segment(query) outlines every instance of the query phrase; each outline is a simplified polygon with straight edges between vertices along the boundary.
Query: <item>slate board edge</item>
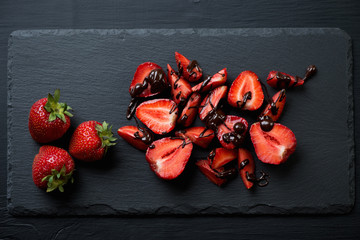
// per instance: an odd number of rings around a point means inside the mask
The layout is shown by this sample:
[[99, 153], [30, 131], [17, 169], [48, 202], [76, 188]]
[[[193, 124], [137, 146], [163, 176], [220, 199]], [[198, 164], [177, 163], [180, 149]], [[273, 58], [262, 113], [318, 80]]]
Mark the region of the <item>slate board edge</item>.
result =
[[[42, 209], [38, 211], [24, 210], [18, 211], [19, 207], [13, 206], [11, 199], [12, 184], [11, 175], [12, 166], [11, 159], [12, 148], [11, 144], [12, 134], [12, 106], [11, 102], [12, 94], [12, 73], [11, 69], [12, 63], [12, 58], [11, 49], [13, 41], [13, 37], [30, 37], [44, 35], [73, 35], [85, 33], [107, 35], [117, 35], [122, 32], [125, 39], [126, 34], [132, 35], [155, 34], [165, 35], [182, 34], [197, 34], [201, 36], [213, 36], [215, 31], [217, 36], [219, 36], [219, 29], [206, 28], [202, 29], [187, 28], [185, 29], [82, 29], [64, 29], [16, 30], [10, 34], [8, 45], [7, 110], [7, 155], [8, 165], [7, 188], [7, 207], [10, 213], [15, 216], [46, 216], [51, 215], [52, 209]], [[348, 100], [348, 113], [349, 159], [349, 165], [350, 203], [343, 205], [336, 204], [322, 207], [324, 208], [302, 206], [295, 211], [300, 214], [344, 214], [348, 213], [353, 209], [355, 201], [355, 151], [354, 128], [353, 83], [353, 69], [352, 42], [351, 38], [345, 31], [338, 28], [222, 28], [220, 33], [225, 35], [254, 36], [258, 35], [275, 36], [284, 33], [291, 35], [320, 34], [323, 33], [341, 35], [349, 42], [349, 47], [347, 55]], [[121, 215], [170, 215], [174, 214], [179, 215], [235, 215], [252, 214], [271, 215], [275, 214], [285, 215], [289, 214], [288, 210], [277, 207], [262, 205], [235, 207], [231, 206], [216, 206], [200, 208], [196, 208], [187, 205], [175, 206], [164, 206], [154, 209], [129, 209], [117, 210], [113, 209], [97, 211], [98, 205], [93, 205], [85, 207], [77, 208], [75, 212], [73, 207], [57, 216], [85, 216], [98, 215], [104, 216]], [[262, 213], [265, 207], [267, 214]], [[182, 211], [187, 208], [192, 210]]]

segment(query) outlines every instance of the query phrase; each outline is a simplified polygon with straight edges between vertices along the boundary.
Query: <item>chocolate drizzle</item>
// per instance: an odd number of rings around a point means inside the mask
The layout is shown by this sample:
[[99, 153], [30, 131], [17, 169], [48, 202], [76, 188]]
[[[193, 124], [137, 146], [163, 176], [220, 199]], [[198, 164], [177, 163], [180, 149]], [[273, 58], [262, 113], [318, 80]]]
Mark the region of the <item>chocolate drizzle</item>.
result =
[[261, 172], [260, 171], [261, 175], [259, 178], [256, 178], [255, 174], [247, 172], [246, 171], [246, 176], [247, 180], [256, 184], [260, 187], [264, 187], [268, 185], [269, 184], [269, 180], [268, 179], [270, 176], [266, 173], [262, 171]]
[[243, 108], [248, 100], [251, 100], [252, 96], [251, 91], [247, 92], [246, 92], [243, 97], [243, 100], [241, 101], [237, 101], [236, 103], [238, 108]]
[[275, 76], [277, 80], [276, 87], [279, 88], [284, 88], [293, 87], [297, 85], [299, 81], [303, 81], [303, 82], [311, 78], [317, 71], [317, 69], [315, 65], [309, 65], [306, 70], [306, 72], [304, 78], [298, 77], [300, 76], [295, 76], [294, 79], [293, 83], [291, 85], [292, 79], [291, 81], [291, 76], [288, 75], [280, 72], [277, 72]]
[[261, 116], [260, 119], [260, 126], [263, 131], [268, 132], [272, 130], [274, 126], [274, 122], [270, 116], [264, 115], [266, 116]]
[[242, 135], [246, 129], [246, 127], [242, 122], [238, 122], [233, 126], [233, 130], [234, 131], [223, 134], [222, 137], [225, 143], [231, 143], [238, 147], [242, 145], [244, 141], [244, 136]]
[[277, 80], [276, 87], [279, 88], [285, 88], [289, 87], [291, 81], [291, 77], [280, 72], [277, 72], [275, 76]]
[[315, 65], [309, 65], [307, 68], [305, 75], [305, 78], [304, 76], [303, 81], [306, 81], [307, 80], [314, 75], [315, 75], [315, 74], [317, 71], [317, 69]]
[[226, 119], [226, 115], [221, 109], [213, 108], [204, 119], [205, 123], [206, 126], [210, 129], [217, 131], [217, 127], [223, 123]]
[[239, 170], [240, 170], [244, 168], [244, 167], [250, 163], [249, 159], [245, 159], [240, 163]]
[[205, 87], [208, 85], [212, 78], [212, 76], [207, 76], [203, 82], [202, 83], [199, 90], [201, 92], [204, 88]]
[[236, 168], [232, 168], [222, 171], [217, 171], [216, 176], [223, 179], [227, 179], [235, 177], [237, 174]]
[[199, 72], [200, 72], [201, 74], [202, 70], [199, 65], [197, 61], [196, 60], [192, 60], [188, 66], [187, 67], [187, 71], [189, 74], [189, 76], [193, 76], [195, 79], [197, 76], [197, 72], [193, 70], [195, 69]]
[[132, 98], [127, 109], [126, 118], [129, 120], [133, 117], [136, 109], [139, 103], [139, 98]]
[[[153, 135], [148, 129], [144, 128], [138, 127], [138, 132], [136, 132], [135, 131], [134, 136], [136, 139], [140, 139], [144, 144], [148, 145], [152, 143], [154, 138]], [[143, 133], [143, 137], [142, 135], [141, 137], [139, 133], [139, 130], [141, 132]]]

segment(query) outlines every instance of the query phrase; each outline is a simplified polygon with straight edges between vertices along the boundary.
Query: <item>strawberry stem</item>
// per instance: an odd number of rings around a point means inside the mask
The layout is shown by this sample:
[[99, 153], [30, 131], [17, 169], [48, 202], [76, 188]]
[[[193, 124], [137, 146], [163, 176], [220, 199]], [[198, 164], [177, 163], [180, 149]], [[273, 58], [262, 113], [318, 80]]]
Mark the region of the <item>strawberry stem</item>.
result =
[[113, 142], [117, 140], [117, 138], [113, 137], [112, 128], [112, 126], [109, 126], [105, 121], [101, 124], [103, 125], [96, 125], [95, 128], [97, 131], [98, 135], [100, 138], [102, 142], [102, 148], [106, 147], [105, 152], [111, 146], [115, 145], [117, 143]]
[[64, 192], [64, 190], [63, 186], [70, 180], [71, 184], [72, 182], [73, 184], [74, 180], [72, 177], [72, 175], [73, 171], [72, 171], [67, 174], [66, 173], [66, 167], [64, 164], [60, 171], [55, 170], [57, 169], [52, 169], [50, 175], [46, 176], [42, 179], [42, 182], [47, 181], [47, 188], [46, 192], [51, 192], [55, 190], [55, 189], [59, 189], [60, 192]]
[[73, 109], [65, 103], [59, 103], [60, 94], [60, 90], [58, 89], [56, 89], [53, 96], [49, 93], [48, 95], [47, 102], [44, 107], [46, 111], [50, 113], [48, 121], [51, 122], [55, 120], [57, 118], [61, 119], [65, 124], [66, 122], [66, 120], [65, 115], [66, 115], [70, 117], [74, 116], [68, 111]]

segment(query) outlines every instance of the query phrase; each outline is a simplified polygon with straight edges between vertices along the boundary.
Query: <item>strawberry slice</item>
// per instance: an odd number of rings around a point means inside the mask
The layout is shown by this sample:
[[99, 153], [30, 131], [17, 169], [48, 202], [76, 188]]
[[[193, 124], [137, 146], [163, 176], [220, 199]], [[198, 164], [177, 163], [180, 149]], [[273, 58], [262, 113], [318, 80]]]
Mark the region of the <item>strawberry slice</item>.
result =
[[210, 152], [208, 158], [211, 162], [211, 168], [216, 170], [222, 167], [228, 163], [238, 158], [238, 154], [237, 150], [233, 149], [232, 150], [223, 148], [217, 148]]
[[204, 120], [206, 117], [210, 112], [211, 111], [216, 108], [221, 99], [225, 97], [227, 92], [227, 86], [220, 86], [215, 89], [206, 96], [202, 102], [200, 107], [199, 110], [199, 115], [201, 120]]
[[191, 82], [194, 82], [199, 80], [202, 76], [202, 70], [196, 60], [191, 61], [189, 60], [184, 56], [177, 52], [175, 52], [175, 59], [178, 67], [178, 71], [181, 76], [182, 76], [187, 80]]
[[195, 118], [197, 114], [199, 105], [200, 105], [201, 99], [201, 95], [198, 93], [193, 93], [190, 97], [179, 118], [178, 117], [177, 123], [183, 125], [181, 126], [187, 127], [191, 125], [195, 119]]
[[240, 175], [244, 184], [247, 189], [250, 189], [254, 184], [254, 182], [249, 180], [256, 178], [255, 177], [255, 165], [254, 160], [251, 154], [247, 149], [243, 148], [239, 148], [238, 151], [238, 167]]
[[145, 101], [138, 106], [136, 110], [136, 114], [137, 118], [147, 126], [152, 131], [157, 134], [165, 134], [171, 132], [175, 128], [178, 111], [176, 108], [176, 104], [174, 101], [167, 99], [155, 99], [153, 100]]
[[227, 70], [228, 69], [224, 68], [212, 76], [208, 76], [204, 81], [192, 87], [192, 91], [195, 92], [205, 92], [213, 89], [217, 87], [225, 84], [227, 79]]
[[214, 137], [214, 131], [210, 129], [208, 129], [204, 127], [191, 127], [193, 128], [188, 128], [184, 130], [180, 130], [176, 132], [175, 131], [175, 136], [186, 138], [186, 137], [190, 139], [193, 143], [203, 148], [207, 148], [211, 142]]
[[257, 110], [263, 104], [264, 96], [260, 82], [257, 75], [253, 72], [249, 71], [244, 71], [238, 75], [238, 76], [234, 81], [231, 86], [228, 95], [228, 102], [231, 106], [243, 109], [244, 110], [251, 110], [249, 111]]
[[286, 161], [289, 157], [296, 149], [296, 139], [294, 133], [290, 129], [285, 126], [278, 123], [274, 123], [271, 130], [264, 131], [261, 126], [261, 122], [257, 122], [252, 125], [250, 129], [251, 140], [254, 146], [256, 155], [262, 162], [277, 165]]
[[284, 88], [288, 88], [300, 86], [304, 84], [306, 80], [310, 79], [317, 71], [317, 69], [315, 65], [311, 65], [307, 67], [306, 72], [304, 78], [301, 78], [297, 76], [293, 76], [283, 72], [277, 71], [270, 71], [267, 80], [267, 82], [271, 87], [279, 89]]
[[191, 86], [188, 82], [176, 73], [168, 63], [167, 65], [168, 75], [168, 79], [171, 86], [171, 92], [172, 98], [177, 104], [181, 103], [185, 103], [185, 102], [191, 93], [192, 93]]
[[150, 131], [145, 128], [138, 127], [134, 126], [123, 126], [117, 130], [118, 135], [134, 147], [140, 150], [146, 150], [153, 140], [153, 135]]
[[179, 176], [183, 171], [191, 155], [193, 147], [192, 142], [188, 139], [173, 139], [169, 137], [154, 141], [149, 147], [146, 152], [146, 159], [148, 162], [152, 171], [154, 171], [157, 176], [163, 179], [170, 180], [175, 178]]
[[248, 128], [248, 124], [246, 120], [244, 118], [237, 116], [232, 115], [228, 115], [225, 120], [224, 123], [218, 126], [217, 138], [218, 138], [222, 146], [227, 149], [233, 149], [238, 147], [242, 145], [244, 141], [246, 133]]
[[272, 98], [271, 103], [266, 106], [264, 110], [260, 115], [260, 119], [264, 117], [265, 116], [269, 116], [275, 123], [281, 115], [282, 112], [286, 101], [286, 96], [285, 89], [282, 89], [282, 90], [276, 93]]
[[218, 186], [222, 186], [223, 185], [227, 182], [227, 179], [218, 177], [218, 173], [211, 168], [210, 166], [210, 162], [207, 158], [207, 160], [200, 160], [196, 162], [196, 164], [199, 168], [202, 173], [212, 182]]
[[162, 68], [158, 65], [154, 63], [150, 62], [146, 62], [139, 65], [135, 73], [132, 81], [130, 85], [129, 92], [133, 98], [138, 97], [149, 97], [158, 94], [166, 89], [168, 86], [166, 75]]

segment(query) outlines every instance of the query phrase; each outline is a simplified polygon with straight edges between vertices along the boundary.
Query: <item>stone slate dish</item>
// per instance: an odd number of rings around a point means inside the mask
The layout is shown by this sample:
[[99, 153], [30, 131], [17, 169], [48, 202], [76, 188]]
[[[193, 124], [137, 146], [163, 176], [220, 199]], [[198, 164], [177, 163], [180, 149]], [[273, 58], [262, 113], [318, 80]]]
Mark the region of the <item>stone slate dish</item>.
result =
[[[337, 214], [350, 212], [354, 204], [354, 137], [352, 79], [352, 54], [350, 37], [340, 29], [138, 29], [134, 30], [51, 30], [17, 31], [11, 34], [9, 42], [8, 81], [8, 208], [11, 214], [23, 216], [32, 215], [110, 215], [179, 214], [183, 215], [222, 214]], [[63, 99], [75, 110], [70, 131], [64, 138], [51, 144], [66, 148], [71, 134], [76, 126], [86, 120], [108, 121], [114, 125], [114, 130], [124, 125], [135, 124], [124, 117], [130, 98], [128, 92], [129, 84], [138, 65], [146, 61], [153, 61], [165, 68], [168, 62], [175, 68], [174, 51], [197, 60], [207, 74], [213, 74], [224, 67], [229, 68], [228, 85], [244, 70], [253, 70], [264, 82], [269, 70], [279, 70], [302, 77], [308, 64], [316, 64], [319, 70], [316, 76], [302, 87], [287, 91], [287, 104], [280, 122], [294, 131], [298, 141], [297, 150], [284, 165], [272, 166], [257, 162], [257, 170], [263, 170], [272, 176], [268, 187], [246, 191], [239, 177], [221, 189], [207, 180], [194, 165], [195, 160], [205, 157], [210, 150], [204, 151], [197, 148], [182, 175], [174, 181], [162, 181], [150, 170], [143, 153], [133, 148], [121, 139], [102, 162], [88, 164], [76, 161], [76, 183], [66, 188], [66, 194], [47, 194], [34, 186], [31, 176], [32, 161], [40, 146], [29, 137], [27, 120], [30, 107], [38, 99], [60, 87]], [[253, 123], [258, 113], [237, 112]], [[253, 151], [249, 138], [246, 146]], [[276, 90], [269, 88], [270, 94], [274, 94]]]

